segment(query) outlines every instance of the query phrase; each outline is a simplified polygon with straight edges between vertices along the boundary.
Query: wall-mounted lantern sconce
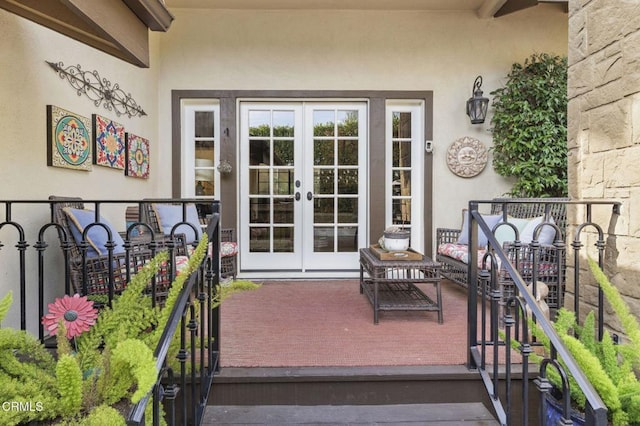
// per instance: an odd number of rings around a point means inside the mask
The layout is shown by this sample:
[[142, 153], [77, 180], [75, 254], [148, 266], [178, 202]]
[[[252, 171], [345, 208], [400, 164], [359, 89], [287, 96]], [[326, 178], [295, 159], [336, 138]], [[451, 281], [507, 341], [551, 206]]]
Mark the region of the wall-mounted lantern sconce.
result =
[[479, 76], [475, 79], [472, 91], [473, 95], [472, 97], [468, 99], [466, 106], [466, 111], [471, 120], [471, 124], [479, 124], [484, 123], [486, 116], [489, 100], [488, 98], [483, 97], [483, 93], [481, 89], [482, 81], [482, 77]]

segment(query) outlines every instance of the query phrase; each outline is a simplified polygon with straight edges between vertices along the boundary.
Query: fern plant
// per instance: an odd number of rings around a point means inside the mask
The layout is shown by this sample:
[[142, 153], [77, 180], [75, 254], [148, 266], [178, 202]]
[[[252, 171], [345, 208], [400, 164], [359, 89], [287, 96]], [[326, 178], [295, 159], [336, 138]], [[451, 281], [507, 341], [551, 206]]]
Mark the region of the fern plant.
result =
[[[640, 383], [636, 371], [640, 363], [640, 326], [637, 319], [631, 314], [627, 304], [596, 263], [588, 259], [590, 268], [606, 298], [620, 322], [627, 337], [626, 341], [620, 344], [615, 344], [609, 332], [605, 330], [602, 341], [596, 339], [596, 324], [594, 311], [589, 312], [581, 327], [577, 321], [574, 313], [562, 307], [559, 311], [553, 325], [559, 336], [607, 407], [610, 420], [614, 426], [621, 425], [640, 425]], [[584, 409], [585, 397], [573, 378], [569, 376], [571, 399], [578, 408]], [[530, 325], [536, 338], [546, 349], [547, 354], [550, 350], [549, 341], [539, 326], [530, 320]], [[558, 373], [553, 369], [547, 369], [548, 375], [553, 384], [559, 385], [560, 381]], [[530, 358], [533, 362], [540, 363], [543, 358], [533, 352]], [[512, 347], [519, 348], [519, 342], [512, 342]]]

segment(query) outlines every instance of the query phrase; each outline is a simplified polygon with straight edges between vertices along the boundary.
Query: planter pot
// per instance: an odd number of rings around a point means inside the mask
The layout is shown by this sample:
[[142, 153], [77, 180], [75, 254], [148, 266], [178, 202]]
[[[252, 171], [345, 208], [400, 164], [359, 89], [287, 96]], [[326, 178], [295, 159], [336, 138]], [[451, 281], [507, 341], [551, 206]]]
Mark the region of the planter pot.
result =
[[408, 249], [409, 245], [410, 235], [410, 231], [401, 230], [399, 231], [389, 232], [385, 231], [383, 235], [384, 243], [384, 248], [389, 251], [403, 251]]
[[[545, 396], [546, 402], [545, 426], [556, 426], [558, 421], [562, 417], [563, 413], [563, 408], [561, 404], [551, 396], [547, 395]], [[572, 409], [570, 416], [574, 426], [585, 426], [585, 419], [583, 415], [577, 411]]]

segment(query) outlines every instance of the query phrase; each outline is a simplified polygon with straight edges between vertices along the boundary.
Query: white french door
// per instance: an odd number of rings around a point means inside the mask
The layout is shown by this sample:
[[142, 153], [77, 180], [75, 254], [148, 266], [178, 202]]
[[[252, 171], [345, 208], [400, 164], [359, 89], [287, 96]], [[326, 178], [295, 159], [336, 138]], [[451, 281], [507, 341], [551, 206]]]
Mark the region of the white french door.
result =
[[367, 215], [367, 104], [362, 102], [240, 102], [240, 258], [242, 271], [286, 271], [297, 272], [358, 270], [358, 249], [366, 245]]

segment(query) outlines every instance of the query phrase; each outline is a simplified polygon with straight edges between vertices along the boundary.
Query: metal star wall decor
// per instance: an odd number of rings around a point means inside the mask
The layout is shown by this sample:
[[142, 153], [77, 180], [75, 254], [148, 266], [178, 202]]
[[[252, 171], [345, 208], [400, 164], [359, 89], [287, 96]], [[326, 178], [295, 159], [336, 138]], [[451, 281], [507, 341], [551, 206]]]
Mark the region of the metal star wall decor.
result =
[[66, 79], [76, 91], [78, 96], [85, 95], [92, 101], [96, 107], [102, 105], [109, 111], [114, 111], [117, 116], [126, 115], [130, 118], [134, 116], [146, 116], [145, 112], [136, 102], [132, 97], [130, 93], [126, 93], [120, 87], [118, 83], [112, 84], [109, 80], [100, 77], [98, 71], [86, 71], [81, 68], [81, 65], [65, 67], [61, 61], [57, 63], [46, 61], [58, 74], [61, 79]]

